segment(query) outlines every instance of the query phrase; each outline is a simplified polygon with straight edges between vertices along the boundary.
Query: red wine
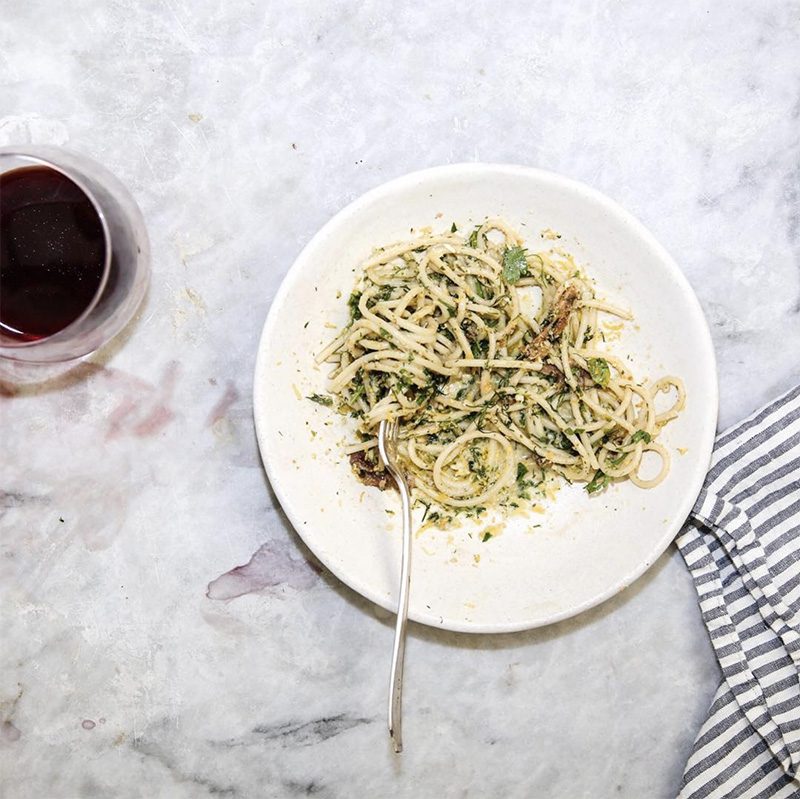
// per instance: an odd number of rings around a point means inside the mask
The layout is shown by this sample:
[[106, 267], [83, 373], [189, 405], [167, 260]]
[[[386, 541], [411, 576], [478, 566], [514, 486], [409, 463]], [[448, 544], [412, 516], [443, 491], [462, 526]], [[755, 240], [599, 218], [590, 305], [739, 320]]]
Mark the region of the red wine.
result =
[[66, 176], [48, 167], [37, 166], [15, 169], [0, 175], [0, 335], [19, 341], [33, 341], [55, 334], [77, 319], [88, 307], [96, 295], [103, 277], [106, 249], [103, 227], [95, 207], [81, 188]]

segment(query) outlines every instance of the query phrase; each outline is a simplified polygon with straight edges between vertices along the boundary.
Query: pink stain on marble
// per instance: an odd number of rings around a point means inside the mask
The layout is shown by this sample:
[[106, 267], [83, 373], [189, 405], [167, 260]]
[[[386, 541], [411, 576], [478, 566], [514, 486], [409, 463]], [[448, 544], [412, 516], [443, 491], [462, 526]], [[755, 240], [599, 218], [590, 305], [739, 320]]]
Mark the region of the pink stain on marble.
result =
[[224, 391], [221, 397], [213, 407], [207, 417], [206, 426], [210, 427], [225, 416], [233, 404], [239, 399], [240, 395], [233, 382], [228, 380]]
[[107, 441], [127, 434], [143, 438], [155, 435], [168, 425], [175, 415], [171, 404], [180, 368], [176, 361], [171, 361], [166, 367], [157, 387], [136, 378], [114, 374], [112, 384], [118, 385], [130, 393], [122, 398], [109, 416], [106, 437]]
[[154, 435], [167, 425], [174, 417], [173, 411], [169, 408], [163, 405], [158, 405], [143, 419], [137, 424], [132, 429], [133, 434], [139, 437], [149, 437]]
[[[129, 403], [144, 409], [152, 403], [152, 397], [161, 397], [163, 401], [170, 400], [178, 370], [178, 363], [173, 361], [167, 365], [159, 387], [142, 378], [120, 369], [90, 362], [81, 362], [59, 376], [38, 381], [29, 376], [22, 380], [13, 370], [9, 372], [0, 361], [0, 400], [37, 395], [44, 390], [59, 398], [59, 411], [72, 411], [79, 414], [85, 411], [87, 384], [99, 381], [105, 382], [104, 390], [111, 394], [124, 397], [117, 409], [119, 416], [127, 412]], [[110, 438], [120, 433], [119, 421], [112, 419]]]
[[106, 438], [110, 439], [118, 437], [122, 432], [125, 419], [129, 417], [137, 408], [137, 404], [132, 398], [124, 398], [121, 402], [111, 413], [108, 419], [108, 424]]
[[282, 586], [287, 586], [300, 590], [311, 588], [319, 579], [320, 569], [307, 560], [288, 542], [269, 541], [261, 546], [246, 564], [234, 568], [209, 583], [206, 595], [211, 600], [230, 600], [247, 594], [264, 591]]
[[103, 367], [98, 371], [110, 381], [113, 386], [118, 387], [132, 391], [150, 391], [154, 388], [151, 383], [137, 376], [116, 368], [110, 367]]

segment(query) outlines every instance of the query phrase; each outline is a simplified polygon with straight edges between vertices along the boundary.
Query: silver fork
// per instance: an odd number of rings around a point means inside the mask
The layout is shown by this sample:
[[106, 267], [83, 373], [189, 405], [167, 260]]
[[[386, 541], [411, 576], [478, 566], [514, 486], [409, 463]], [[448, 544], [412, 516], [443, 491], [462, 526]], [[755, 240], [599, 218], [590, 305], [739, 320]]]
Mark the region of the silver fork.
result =
[[404, 657], [409, 595], [412, 541], [411, 528], [411, 507], [409, 487], [397, 461], [396, 450], [399, 428], [398, 421], [380, 421], [378, 436], [378, 447], [381, 461], [396, 483], [401, 496], [402, 507], [403, 539], [400, 586], [390, 678], [388, 717], [388, 728], [395, 753], [402, 753], [402, 718], [401, 713]]

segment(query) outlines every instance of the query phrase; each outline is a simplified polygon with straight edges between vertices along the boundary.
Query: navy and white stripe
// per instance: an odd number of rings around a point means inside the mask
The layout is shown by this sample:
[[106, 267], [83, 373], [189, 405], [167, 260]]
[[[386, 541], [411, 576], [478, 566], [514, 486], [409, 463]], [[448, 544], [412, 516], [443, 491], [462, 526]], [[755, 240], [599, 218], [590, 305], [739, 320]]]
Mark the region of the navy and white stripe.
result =
[[697, 587], [701, 611], [724, 676], [687, 764], [680, 799], [748, 799], [800, 797], [800, 385], [718, 437], [709, 474], [688, 523], [676, 541]]

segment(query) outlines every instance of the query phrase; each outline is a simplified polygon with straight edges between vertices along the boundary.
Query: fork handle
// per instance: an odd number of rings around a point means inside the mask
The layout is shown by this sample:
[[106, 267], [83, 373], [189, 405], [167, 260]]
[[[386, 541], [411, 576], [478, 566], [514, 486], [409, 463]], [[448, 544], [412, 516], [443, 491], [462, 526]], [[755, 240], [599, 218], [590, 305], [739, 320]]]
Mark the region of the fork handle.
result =
[[412, 545], [411, 503], [407, 486], [404, 479], [396, 480], [401, 495], [403, 528], [403, 534], [400, 587], [390, 678], [388, 718], [388, 727], [395, 753], [402, 753], [402, 693], [405, 645], [409, 598]]

